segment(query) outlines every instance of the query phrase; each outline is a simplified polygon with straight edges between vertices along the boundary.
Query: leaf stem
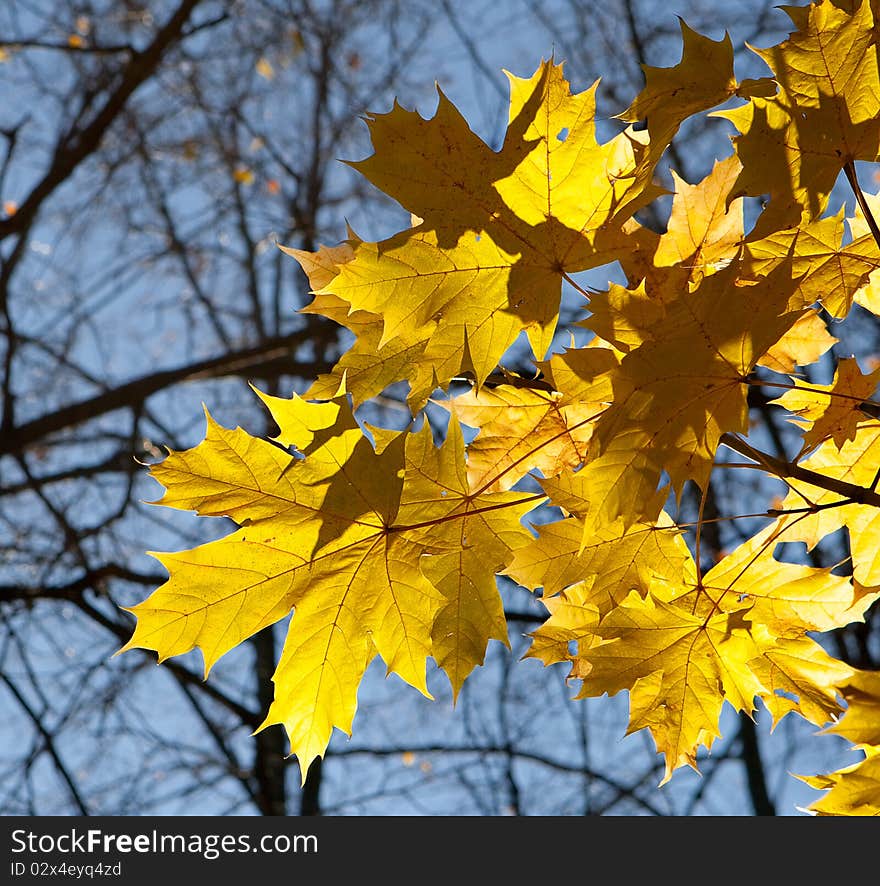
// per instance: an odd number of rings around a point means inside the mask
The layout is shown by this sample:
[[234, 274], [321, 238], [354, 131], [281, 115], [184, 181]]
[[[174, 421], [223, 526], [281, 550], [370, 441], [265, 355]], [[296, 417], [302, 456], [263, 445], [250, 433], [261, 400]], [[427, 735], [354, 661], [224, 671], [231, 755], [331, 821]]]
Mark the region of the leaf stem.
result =
[[569, 283], [572, 287], [586, 298], [591, 299], [593, 293], [585, 289], [578, 284], [567, 272], [563, 271], [561, 275], [564, 280]]
[[388, 527], [386, 532], [403, 532], [438, 525], [456, 519], [461, 519], [504, 508], [517, 506], [539, 500], [546, 500], [547, 496], [543, 492], [519, 499], [487, 506], [468, 511], [464, 511], [445, 515], [434, 519], [413, 524], [393, 525]]
[[[880, 408], [880, 403], [869, 398], [864, 398], [829, 390], [825, 390], [808, 385], [788, 384], [763, 380], [748, 376], [745, 380], [746, 384], [761, 387], [768, 387], [786, 390], [795, 390], [827, 396], [832, 400], [836, 398], [856, 402], [861, 406], [866, 405]], [[866, 411], [866, 414], [872, 415], [872, 412]]]
[[844, 166], [844, 170], [847, 179], [855, 195], [857, 202], [863, 213], [869, 228], [876, 243], [880, 248], [880, 229], [869, 207], [858, 181], [854, 160], [848, 160]]

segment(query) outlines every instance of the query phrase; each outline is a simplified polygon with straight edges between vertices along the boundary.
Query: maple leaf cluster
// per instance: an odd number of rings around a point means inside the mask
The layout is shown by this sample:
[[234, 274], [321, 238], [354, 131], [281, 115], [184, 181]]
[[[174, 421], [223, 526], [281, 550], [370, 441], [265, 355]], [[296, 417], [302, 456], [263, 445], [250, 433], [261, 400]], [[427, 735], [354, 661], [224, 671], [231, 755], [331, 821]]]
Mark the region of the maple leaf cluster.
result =
[[[880, 85], [874, 3], [827, 1], [787, 9], [795, 30], [777, 46], [757, 51], [773, 76], [737, 82], [729, 37], [715, 42], [682, 25], [682, 61], [671, 68], [645, 67], [645, 87], [619, 119], [629, 125], [605, 143], [596, 138], [596, 88], [573, 95], [559, 63], [543, 62], [530, 79], [511, 76], [509, 123], [499, 151], [487, 147], [443, 93], [430, 120], [400, 106], [368, 118], [374, 154], [352, 166], [412, 214], [413, 226], [377, 243], [350, 239], [312, 253], [284, 247], [308, 275], [314, 299], [304, 310], [346, 326], [354, 340], [332, 371], [289, 400], [259, 393], [280, 432], [270, 441], [209, 421], [204, 442], [151, 468], [165, 490], [161, 505], [234, 520], [238, 531], [191, 551], [157, 554], [170, 579], [133, 611], [138, 624], [128, 645], [158, 651], [160, 660], [199, 648], [208, 671], [221, 656], [261, 629], [292, 614], [264, 726], [283, 723], [304, 775], [337, 728], [350, 735], [360, 680], [374, 656], [426, 696], [429, 657], [447, 674], [456, 695], [492, 639], [508, 643], [497, 575], [540, 593], [549, 616], [533, 635], [529, 655], [548, 665], [567, 661], [582, 698], [629, 692], [631, 731], [647, 728], [666, 761], [664, 781], [718, 738], [722, 706], [753, 714], [762, 703], [776, 723], [791, 712], [845, 737], [864, 752], [864, 760], [843, 772], [806, 778], [828, 794], [810, 809], [819, 814], [880, 814], [880, 681], [832, 657], [816, 636], [859, 620], [880, 596], [880, 421], [870, 407], [880, 373], [863, 374], [854, 359], [840, 359], [831, 385], [809, 384], [797, 369], [815, 362], [835, 343], [825, 320], [846, 317], [854, 303], [880, 316], [878, 203], [859, 189], [854, 161], [880, 161]], [[706, 493], [722, 452], [736, 451], [789, 490], [758, 531], [705, 572], [700, 554], [703, 520], [686, 528], [671, 516], [687, 483]], [[658, 163], [686, 118], [715, 110], [737, 128], [732, 153], [695, 185], [675, 176], [671, 214], [663, 234], [641, 225], [635, 215], [666, 192], [655, 183]], [[802, 432], [802, 449], [787, 460], [748, 443], [750, 388], [784, 389], [774, 402]], [[841, 527], [849, 532], [850, 574], [778, 560], [780, 542], [804, 542], [809, 550]], [[403, 381], [414, 424], [404, 432], [372, 427], [356, 417], [358, 408]], [[564, 285], [582, 293], [588, 345], [552, 351]], [[582, 289], [575, 274], [617, 262], [628, 281], [599, 292]], [[843, 171], [859, 199], [855, 217], [827, 213], [831, 189]], [[534, 378], [504, 369], [505, 354], [523, 337], [534, 355]], [[449, 412], [448, 426], [438, 447], [424, 413], [429, 400]], [[769, 195], [753, 228], [744, 228], [744, 197]], [[554, 506], [561, 518], [532, 527], [527, 515], [540, 506]], [[464, 378], [471, 383], [466, 393], [449, 393]], [[462, 424], [478, 432], [468, 444]]]

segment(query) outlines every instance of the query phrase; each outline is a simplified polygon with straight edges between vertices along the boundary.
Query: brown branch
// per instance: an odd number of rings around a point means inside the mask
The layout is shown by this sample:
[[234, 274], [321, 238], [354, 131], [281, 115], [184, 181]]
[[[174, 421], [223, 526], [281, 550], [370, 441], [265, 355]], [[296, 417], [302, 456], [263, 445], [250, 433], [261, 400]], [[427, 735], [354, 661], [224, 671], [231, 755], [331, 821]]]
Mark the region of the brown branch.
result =
[[721, 443], [762, 465], [766, 466], [768, 471], [782, 478], [792, 478], [840, 495], [856, 503], [870, 505], [880, 508], [880, 494], [872, 490], [841, 480], [818, 473], [756, 449], [732, 433], [725, 433], [721, 438]]
[[114, 563], [109, 563], [91, 570], [86, 574], [63, 585], [20, 585], [10, 584], [0, 585], [0, 602], [25, 601], [30, 602], [47, 599], [75, 601], [79, 599], [83, 592], [94, 588], [106, 579], [113, 578], [148, 586], [157, 586], [165, 582], [165, 577], [158, 574], [140, 573]]
[[[236, 715], [243, 724], [252, 729], [257, 729], [263, 718], [259, 712], [252, 711], [228, 696], [212, 683], [205, 680], [176, 661], [168, 660], [163, 663], [163, 668], [170, 673], [179, 681], [199, 689], [204, 694]], [[127, 642], [131, 636], [131, 628], [113, 620], [81, 596], [75, 602], [79, 609], [122, 641]]]
[[[586, 765], [571, 763], [545, 755], [505, 745], [482, 745], [476, 744], [472, 746], [440, 745], [404, 745], [393, 747], [339, 747], [326, 755], [325, 764], [339, 758], [366, 755], [379, 758], [400, 756], [406, 753], [417, 754], [440, 754], [445, 756], [460, 755], [509, 755], [541, 765], [556, 771], [572, 774], [585, 774], [616, 791], [619, 797], [628, 797], [639, 804], [654, 815], [663, 816], [663, 812], [649, 801], [634, 792], [642, 780], [630, 785], [626, 785], [598, 770], [593, 769]], [[297, 759], [292, 754], [288, 759], [288, 763], [292, 763]]]
[[45, 750], [52, 759], [56, 768], [67, 787], [73, 801], [80, 814], [84, 816], [90, 816], [89, 809], [80, 794], [76, 784], [61, 758], [55, 746], [54, 736], [48, 731], [39, 714], [33, 710], [13, 682], [4, 674], [0, 672], [0, 678], [10, 692], [27, 715], [42, 738]]
[[315, 360], [301, 365], [292, 355], [292, 351], [309, 337], [305, 330], [288, 335], [269, 339], [259, 345], [172, 369], [160, 371], [134, 380], [85, 400], [61, 408], [8, 431], [0, 443], [0, 455], [18, 452], [68, 427], [80, 424], [119, 409], [139, 406], [152, 395], [168, 387], [179, 383], [234, 375], [246, 377], [265, 377], [273, 374], [314, 375], [328, 370], [330, 365]]
[[0, 240], [9, 235], [27, 231], [43, 203], [99, 145], [102, 138], [117, 118], [133, 93], [154, 74], [168, 48], [179, 39], [192, 12], [202, 0], [182, 0], [175, 13], [158, 32], [150, 45], [140, 52], [134, 52], [120, 75], [119, 84], [93, 119], [84, 129], [67, 133], [61, 140], [49, 168], [12, 217], [0, 220]]

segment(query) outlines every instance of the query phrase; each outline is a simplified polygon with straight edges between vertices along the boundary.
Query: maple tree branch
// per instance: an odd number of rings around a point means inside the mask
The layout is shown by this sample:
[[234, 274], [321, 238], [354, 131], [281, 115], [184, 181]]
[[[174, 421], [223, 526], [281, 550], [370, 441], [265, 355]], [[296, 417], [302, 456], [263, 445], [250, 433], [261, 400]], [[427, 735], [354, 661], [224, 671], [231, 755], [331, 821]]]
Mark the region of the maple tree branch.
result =
[[0, 40], [0, 48], [12, 53], [27, 49], [36, 49], [56, 51], [67, 53], [106, 54], [112, 54], [129, 53], [133, 51], [133, 47], [129, 43], [109, 44], [93, 44], [70, 42], [52, 42], [36, 38], [28, 39], [24, 38], [12, 41]]
[[55, 746], [54, 736], [47, 729], [41, 717], [29, 704], [27, 700], [5, 673], [0, 672], [0, 679], [18, 703], [42, 738], [44, 748], [51, 758], [56, 769], [67, 786], [70, 795], [81, 816], [89, 816], [90, 812], [78, 789], [76, 784], [60, 756]]
[[297, 375], [307, 373], [328, 371], [330, 364], [321, 360], [313, 360], [300, 364], [292, 353], [295, 347], [309, 339], [308, 330], [301, 330], [289, 335], [271, 338], [258, 345], [173, 369], [163, 370], [134, 380], [85, 400], [64, 407], [9, 430], [0, 441], [0, 455], [18, 452], [38, 442], [43, 443], [47, 437], [72, 425], [77, 425], [118, 409], [141, 405], [152, 395], [174, 384], [233, 375], [249, 378], [273, 373]]
[[194, 687], [185, 681], [178, 681], [179, 688], [189, 702], [197, 717], [213, 740], [219, 752], [228, 763], [229, 772], [234, 775], [243, 788], [254, 805], [259, 806], [256, 791], [247, 772], [243, 768], [236, 756], [234, 749], [230, 746], [218, 725], [208, 716], [195, 692]]
[[29, 602], [40, 599], [77, 601], [85, 590], [93, 589], [107, 579], [113, 578], [147, 586], [158, 586], [166, 579], [160, 574], [141, 573], [115, 563], [109, 563], [90, 570], [82, 576], [62, 585], [38, 585], [6, 584], [0, 585], [0, 600], [7, 602], [18, 600]]
[[[351, 757], [361, 755], [373, 755], [377, 757], [400, 756], [404, 754], [481, 755], [511, 755], [561, 772], [587, 775], [615, 790], [619, 795], [631, 798], [653, 814], [659, 816], [666, 815], [659, 808], [635, 792], [642, 779], [629, 786], [600, 771], [585, 765], [570, 763], [540, 754], [509, 746], [508, 744], [499, 745], [447, 746], [433, 745], [409, 745], [363, 748], [340, 747], [327, 754], [327, 762], [338, 758]], [[292, 756], [289, 761], [295, 762]]]
[[[176, 679], [187, 683], [230, 711], [244, 724], [253, 729], [257, 729], [263, 718], [260, 713], [251, 710], [233, 699], [219, 689], [211, 682], [204, 681], [201, 676], [173, 660], [163, 661], [163, 667], [169, 669]], [[132, 631], [130, 625], [124, 625], [107, 617], [103, 612], [80, 595], [74, 602], [79, 609], [123, 642], [127, 642], [131, 637]]]
[[[283, 816], [287, 811], [286, 781], [283, 775], [285, 751], [285, 735], [283, 730], [273, 729], [264, 729], [255, 736], [253, 771], [256, 788], [254, 794], [256, 804], [263, 815]], [[256, 700], [260, 710], [268, 711], [274, 697], [272, 678], [275, 668], [276, 641], [274, 625], [270, 625], [248, 639], [255, 654], [255, 665], [253, 673]]]
[[168, 48], [179, 39], [192, 12], [202, 0], [182, 0], [176, 11], [156, 35], [151, 44], [141, 51], [132, 52], [130, 59], [119, 76], [119, 84], [89, 124], [81, 131], [71, 130], [60, 141], [49, 168], [17, 210], [15, 214], [0, 221], [0, 240], [11, 234], [27, 232], [43, 203], [98, 146], [103, 136], [118, 117], [131, 95], [154, 74]]
[[836, 493], [848, 499], [853, 503], [869, 505], [880, 508], [880, 495], [873, 490], [831, 477], [826, 476], [761, 451], [753, 447], [737, 436], [729, 432], [722, 435], [720, 442], [730, 448], [761, 464], [768, 466], [777, 476], [800, 480], [812, 486]]

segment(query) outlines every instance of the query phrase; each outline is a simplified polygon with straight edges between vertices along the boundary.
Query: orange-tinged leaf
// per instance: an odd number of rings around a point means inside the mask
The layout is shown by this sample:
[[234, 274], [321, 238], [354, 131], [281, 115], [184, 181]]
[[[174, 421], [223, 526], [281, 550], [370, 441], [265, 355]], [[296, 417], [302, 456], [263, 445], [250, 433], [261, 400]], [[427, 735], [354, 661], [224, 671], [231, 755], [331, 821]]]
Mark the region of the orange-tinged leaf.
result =
[[829, 334], [825, 323], [817, 310], [810, 309], [796, 320], [794, 324], [758, 361], [759, 365], [781, 373], [792, 373], [796, 366], [806, 366], [815, 362], [839, 340]]
[[566, 467], [575, 467], [584, 462], [594, 419], [604, 409], [603, 405], [589, 402], [566, 406], [560, 404], [561, 394], [506, 385], [499, 385], [490, 389], [468, 392], [437, 404], [456, 416], [463, 423], [480, 430], [477, 438], [468, 447], [467, 470], [471, 488], [502, 491], [511, 487], [531, 470], [538, 470], [546, 477], [559, 475]]

